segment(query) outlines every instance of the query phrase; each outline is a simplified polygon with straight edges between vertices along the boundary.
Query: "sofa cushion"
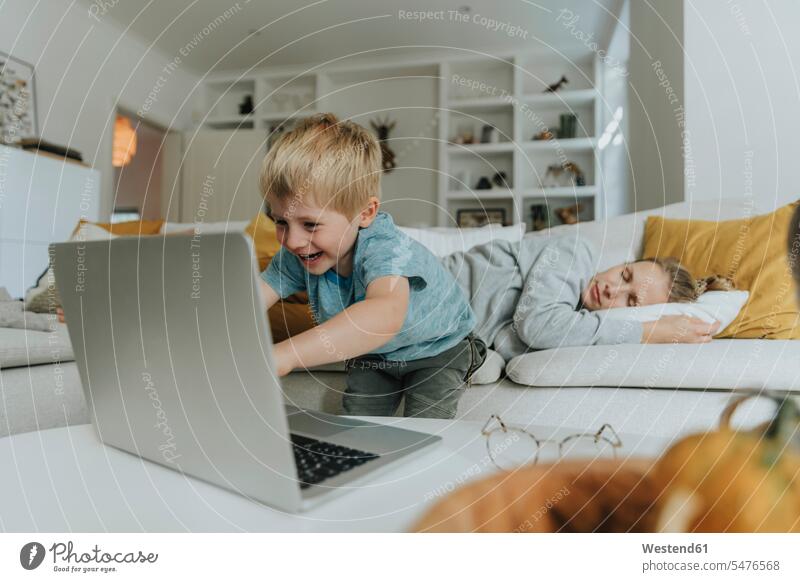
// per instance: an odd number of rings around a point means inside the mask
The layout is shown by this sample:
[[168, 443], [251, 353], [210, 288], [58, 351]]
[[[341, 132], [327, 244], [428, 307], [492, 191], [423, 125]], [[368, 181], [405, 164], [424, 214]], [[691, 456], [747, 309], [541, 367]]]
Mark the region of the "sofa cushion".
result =
[[89, 423], [90, 417], [76, 362], [55, 363], [27, 367], [3, 368], [0, 373], [0, 438], [19, 433]]
[[75, 231], [84, 224], [93, 224], [107, 231], [116, 236], [141, 236], [159, 234], [164, 223], [162, 219], [146, 220], [128, 221], [116, 223], [90, 223], [84, 220], [79, 221], [79, 224]]
[[768, 214], [737, 220], [717, 221], [691, 220], [668, 220], [661, 217], [649, 217], [646, 224], [645, 239], [645, 252], [648, 256], [675, 257], [697, 278], [719, 274], [732, 278], [736, 287], [750, 291], [750, 297], [745, 307], [736, 319], [719, 337], [732, 338], [800, 339], [800, 314], [797, 307], [792, 274], [786, 261], [790, 219], [798, 203], [792, 203]]
[[54, 331], [50, 332], [34, 331], [20, 329], [0, 328], [0, 368], [8, 368], [58, 362], [74, 361], [74, 356], [65, 324], [56, 323]]
[[281, 246], [277, 239], [276, 226], [272, 219], [262, 212], [259, 212], [244, 229], [244, 232], [252, 239], [259, 264], [259, 270], [263, 272], [268, 266], [272, 259], [279, 251]]
[[512, 359], [506, 366], [506, 373], [511, 380], [519, 384], [542, 387], [586, 386], [705, 389], [743, 389], [750, 388], [800, 392], [800, 342], [788, 340], [714, 340], [705, 344], [632, 344], [558, 348], [525, 354]]
[[659, 216], [667, 218], [682, 218], [704, 220], [723, 220], [738, 219], [753, 215], [755, 211], [751, 198], [727, 198], [714, 200], [676, 203], [660, 208], [645, 210], [612, 218], [603, 222], [588, 222], [571, 225], [564, 225], [529, 234], [525, 236], [558, 236], [568, 234], [578, 234], [582, 237], [591, 241], [600, 252], [596, 271], [602, 271], [624, 262], [642, 258], [644, 249], [644, 240], [645, 222], [648, 216]]
[[[598, 387], [545, 387], [530, 389], [505, 379], [494, 383], [473, 387], [465, 392], [459, 400], [457, 418], [483, 423], [493, 414], [499, 414], [506, 422], [525, 425], [536, 424], [566, 427], [582, 430], [609, 422], [624, 437], [625, 433], [671, 438], [688, 433], [711, 429], [717, 425], [722, 411], [732, 399], [729, 391], [722, 391], [618, 388]], [[295, 372], [283, 378], [282, 383], [287, 403], [304, 408], [342, 415], [341, 397], [345, 387], [345, 375], [325, 372]], [[750, 399], [733, 418], [733, 426], [750, 428], [772, 417], [774, 413], [774, 404], [765, 399]], [[480, 436], [477, 428], [475, 438]]]
[[[489, 349], [483, 364], [473, 375], [471, 382], [472, 385], [480, 385], [493, 383], [499, 380], [503, 372], [505, 365], [505, 361], [496, 351]], [[308, 373], [312, 374], [320, 372], [329, 373], [333, 373], [337, 372], [342, 373], [346, 373], [344, 362], [335, 362], [314, 367], [306, 370], [299, 369], [294, 373]]]
[[402, 232], [421, 244], [437, 257], [443, 257], [456, 252], [464, 252], [476, 246], [496, 240], [506, 240], [514, 242], [521, 240], [525, 229], [525, 223], [504, 227], [497, 225], [488, 225], [476, 228], [451, 228], [447, 227], [423, 228], [397, 227]]

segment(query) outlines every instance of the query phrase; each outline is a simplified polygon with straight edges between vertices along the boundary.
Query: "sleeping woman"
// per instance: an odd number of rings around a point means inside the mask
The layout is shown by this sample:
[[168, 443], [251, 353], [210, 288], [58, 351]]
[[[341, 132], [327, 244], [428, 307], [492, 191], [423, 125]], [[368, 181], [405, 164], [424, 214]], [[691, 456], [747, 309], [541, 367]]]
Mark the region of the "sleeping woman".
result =
[[664, 316], [656, 321], [643, 323], [600, 318], [597, 311], [611, 308], [694, 301], [706, 290], [730, 290], [732, 286], [730, 280], [720, 277], [696, 280], [674, 259], [645, 259], [616, 266], [600, 273], [594, 273], [599, 253], [589, 241], [571, 235], [552, 237], [526, 237], [520, 242], [498, 240], [444, 257], [443, 263], [468, 296], [478, 321], [475, 333], [506, 360], [528, 351], [567, 346], [630, 343], [708, 343], [720, 325], [684, 316]]

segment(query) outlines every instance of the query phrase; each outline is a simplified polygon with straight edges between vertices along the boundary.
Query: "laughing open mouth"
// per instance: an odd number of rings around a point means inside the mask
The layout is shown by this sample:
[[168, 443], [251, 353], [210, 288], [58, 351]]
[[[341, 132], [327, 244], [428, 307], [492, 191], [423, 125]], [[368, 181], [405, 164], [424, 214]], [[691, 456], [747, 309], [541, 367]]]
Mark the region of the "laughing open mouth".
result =
[[303, 262], [310, 263], [315, 261], [321, 257], [323, 253], [321, 250], [320, 252], [309, 254], [299, 254], [297, 255]]

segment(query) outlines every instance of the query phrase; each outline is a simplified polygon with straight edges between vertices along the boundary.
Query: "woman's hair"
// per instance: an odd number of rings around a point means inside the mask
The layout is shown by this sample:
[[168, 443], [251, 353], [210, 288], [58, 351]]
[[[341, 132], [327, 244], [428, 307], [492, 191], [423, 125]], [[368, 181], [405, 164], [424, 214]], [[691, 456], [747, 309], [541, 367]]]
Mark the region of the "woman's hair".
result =
[[671, 282], [668, 302], [686, 303], [696, 301], [705, 291], [729, 291], [735, 288], [732, 280], [726, 277], [716, 275], [696, 280], [687, 269], [681, 265], [677, 259], [670, 257], [666, 258], [648, 258], [642, 260], [657, 264], [666, 272]]

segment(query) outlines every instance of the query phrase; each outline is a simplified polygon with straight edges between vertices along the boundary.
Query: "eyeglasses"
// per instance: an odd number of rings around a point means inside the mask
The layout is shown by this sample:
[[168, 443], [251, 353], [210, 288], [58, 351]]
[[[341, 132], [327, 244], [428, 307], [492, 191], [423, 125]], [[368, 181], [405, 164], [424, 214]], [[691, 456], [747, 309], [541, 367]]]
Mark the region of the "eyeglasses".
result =
[[580, 457], [600, 458], [605, 457], [616, 458], [618, 449], [622, 448], [622, 442], [615, 430], [610, 424], [604, 424], [595, 432], [576, 433], [559, 440], [537, 438], [534, 434], [518, 426], [508, 425], [496, 414], [492, 414], [482, 429], [481, 434], [486, 437], [487, 452], [493, 463], [502, 470], [512, 470], [525, 465], [535, 465], [546, 455], [545, 451], [549, 449], [556, 455], [554, 460], [566, 457]]

